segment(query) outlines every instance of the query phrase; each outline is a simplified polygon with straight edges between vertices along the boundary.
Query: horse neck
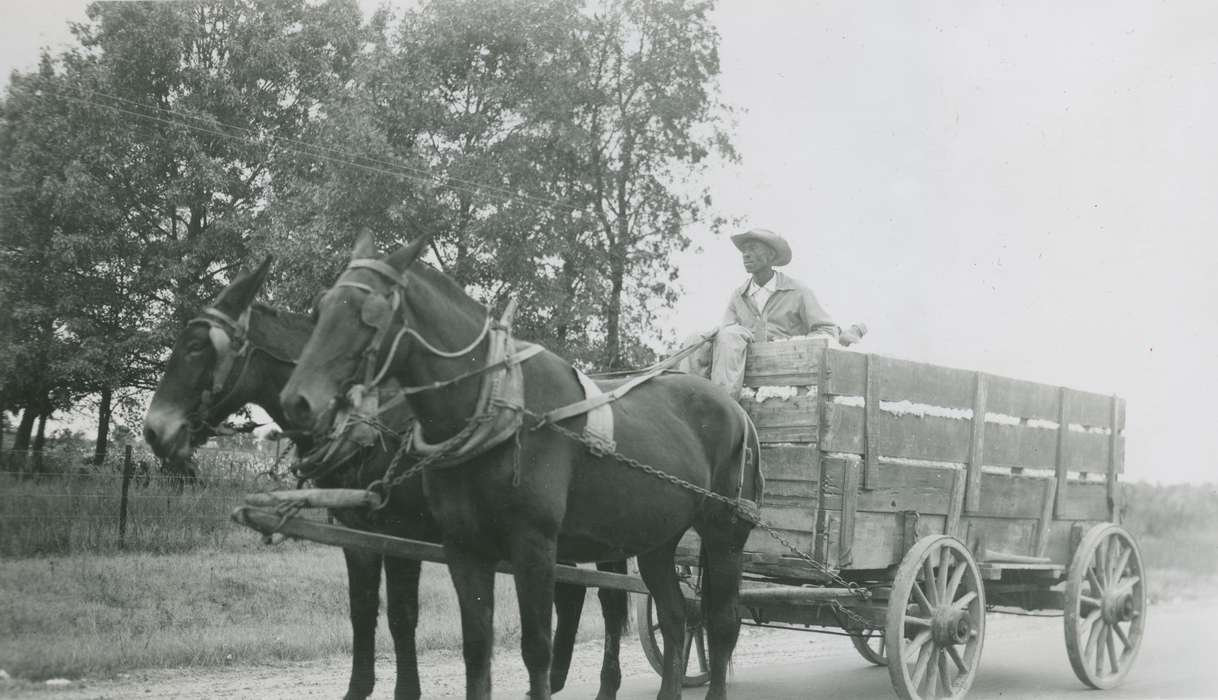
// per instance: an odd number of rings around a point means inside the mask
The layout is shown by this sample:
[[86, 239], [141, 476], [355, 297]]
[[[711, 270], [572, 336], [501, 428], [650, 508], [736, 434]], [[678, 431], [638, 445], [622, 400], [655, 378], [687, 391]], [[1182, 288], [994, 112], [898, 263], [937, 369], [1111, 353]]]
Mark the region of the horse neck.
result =
[[298, 357], [308, 339], [308, 332], [304, 329], [293, 328], [278, 318], [274, 313], [255, 305], [252, 310], [248, 334], [250, 365], [247, 369], [248, 395], [244, 403], [252, 403], [260, 407], [279, 425], [285, 428], [291, 426], [279, 401], [280, 393], [286, 385], [296, 364], [279, 355]]
[[[410, 284], [406, 290], [406, 322], [433, 346], [445, 352], [467, 347], [483, 330], [486, 324], [486, 310], [452, 282], [437, 272], [429, 270], [423, 274], [412, 275]], [[409, 395], [407, 400], [416, 417], [421, 421], [426, 439], [431, 442], [447, 439], [464, 428], [476, 410], [483, 375], [476, 376], [441, 389]], [[469, 352], [454, 358], [441, 358], [411, 338], [409, 352], [399, 361], [397, 377], [404, 387], [421, 386], [446, 380], [486, 365], [489, 352], [489, 333]]]

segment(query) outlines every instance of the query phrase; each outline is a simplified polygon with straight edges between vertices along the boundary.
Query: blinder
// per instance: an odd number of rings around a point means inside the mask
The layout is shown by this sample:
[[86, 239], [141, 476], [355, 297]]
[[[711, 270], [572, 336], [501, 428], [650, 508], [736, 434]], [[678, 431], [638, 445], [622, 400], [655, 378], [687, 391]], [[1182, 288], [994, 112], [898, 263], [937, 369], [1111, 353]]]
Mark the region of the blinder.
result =
[[393, 311], [393, 304], [384, 296], [374, 293], [367, 295], [361, 309], [360, 319], [363, 323], [378, 330], [383, 330], [390, 322]]

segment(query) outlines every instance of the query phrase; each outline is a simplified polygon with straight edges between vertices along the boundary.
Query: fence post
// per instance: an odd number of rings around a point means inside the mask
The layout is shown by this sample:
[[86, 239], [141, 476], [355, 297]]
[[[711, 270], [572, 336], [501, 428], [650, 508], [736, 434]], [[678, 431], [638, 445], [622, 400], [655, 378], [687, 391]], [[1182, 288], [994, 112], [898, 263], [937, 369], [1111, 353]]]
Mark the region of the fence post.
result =
[[119, 547], [123, 549], [126, 529], [129, 487], [134, 473], [134, 468], [132, 454], [132, 446], [129, 444], [125, 446], [124, 454], [122, 487], [120, 503], [119, 524]]

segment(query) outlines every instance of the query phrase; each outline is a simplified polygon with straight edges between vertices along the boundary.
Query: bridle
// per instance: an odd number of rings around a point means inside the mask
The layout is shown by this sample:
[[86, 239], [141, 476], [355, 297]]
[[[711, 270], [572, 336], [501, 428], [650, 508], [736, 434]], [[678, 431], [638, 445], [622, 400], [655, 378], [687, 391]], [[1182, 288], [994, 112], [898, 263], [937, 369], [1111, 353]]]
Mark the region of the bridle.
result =
[[[214, 434], [219, 428], [208, 423], [207, 418], [213, 409], [231, 398], [250, 366], [250, 361], [254, 351], [259, 351], [280, 362], [295, 365], [295, 360], [283, 357], [251, 342], [249, 338], [249, 326], [252, 307], [247, 307], [236, 319], [215, 307], [207, 307], [197, 316], [189, 321], [187, 325], [204, 324], [208, 326], [208, 335], [216, 355], [216, 365], [212, 372], [211, 385], [202, 392], [199, 402], [189, 416], [189, 428], [192, 438], [208, 431]], [[240, 369], [235, 368], [240, 361]]]
[[[410, 283], [409, 278], [390, 265], [378, 259], [358, 258], [351, 261], [334, 286], [358, 289], [367, 295], [360, 308], [360, 321], [374, 330], [373, 337], [363, 351], [363, 383], [344, 387], [350, 404], [378, 395], [377, 387], [384, 379], [397, 354], [402, 338], [408, 335], [423, 349], [435, 356], [451, 359], [467, 356], [490, 338], [487, 361], [477, 368], [429, 384], [398, 388], [395, 397], [379, 408], [374, 404], [360, 415], [363, 419], [374, 418], [410, 395], [437, 390], [480, 375], [483, 379], [474, 414], [458, 434], [437, 444], [428, 444], [422, 438], [422, 422], [415, 421], [413, 432], [404, 438], [403, 448], [428, 456], [428, 465], [439, 467], [462, 463], [508, 439], [520, 429], [523, 410], [523, 382], [519, 364], [545, 349], [528, 343], [519, 350], [511, 338], [510, 325], [516, 306], [514, 301], [509, 304], [502, 319], [496, 321], [488, 311], [482, 328], [473, 340], [460, 349], [449, 351], [438, 348], [423, 337], [403, 319], [402, 327], [394, 336], [379, 368], [378, 363], [395, 315], [404, 312], [404, 293]], [[390, 283], [390, 290], [385, 293], [368, 284], [344, 278], [353, 270], [368, 270]], [[336, 427], [336, 433], [345, 429], [345, 425], [356, 421], [344, 421], [344, 426]]]
[[[403, 293], [409, 284], [409, 279], [388, 264], [378, 259], [363, 258], [352, 260], [333, 288], [348, 287], [357, 289], [367, 294], [360, 310], [360, 321], [375, 330], [373, 337], [363, 351], [364, 379], [362, 385], [364, 392], [373, 391], [385, 377], [395, 357], [402, 338], [407, 335], [433, 355], [449, 359], [460, 358], [474, 351], [497, 325], [489, 313], [481, 330], [475, 338], [464, 347], [454, 351], [447, 351], [437, 348], [404, 322], [394, 338], [381, 366], [377, 370], [377, 359], [388, 336], [394, 315], [403, 311]], [[343, 278], [348, 271], [367, 268], [391, 283], [391, 290], [386, 295], [367, 284]], [[456, 377], [417, 387], [402, 387], [398, 393], [403, 396], [444, 387], [494, 368], [484, 367]]]

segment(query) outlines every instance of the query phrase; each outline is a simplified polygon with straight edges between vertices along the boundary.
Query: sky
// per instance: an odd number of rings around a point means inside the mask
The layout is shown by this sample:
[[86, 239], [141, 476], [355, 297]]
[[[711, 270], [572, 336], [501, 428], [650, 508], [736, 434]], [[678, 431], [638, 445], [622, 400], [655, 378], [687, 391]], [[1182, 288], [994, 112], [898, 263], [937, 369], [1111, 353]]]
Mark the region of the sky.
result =
[[[863, 351], [1123, 396], [1127, 399], [1127, 478], [1168, 482], [1218, 481], [1218, 430], [1212, 428], [1211, 396], [1218, 387], [1218, 202], [1218, 41], [1218, 2], [793, 2], [729, 0], [714, 13], [721, 38], [721, 98], [734, 109], [733, 139], [742, 159], [708, 174], [715, 213], [779, 232], [790, 241], [795, 257], [784, 271], [809, 285], [839, 324], [867, 323]], [[678, 257], [685, 295], [664, 324], [678, 337], [716, 325], [732, 287], [744, 280], [738, 254], [726, 238], [691, 228], [695, 246]], [[0, 71], [34, 67], [40, 46], [67, 41], [66, 21], [84, 19], [83, 1], [0, 2]]]

